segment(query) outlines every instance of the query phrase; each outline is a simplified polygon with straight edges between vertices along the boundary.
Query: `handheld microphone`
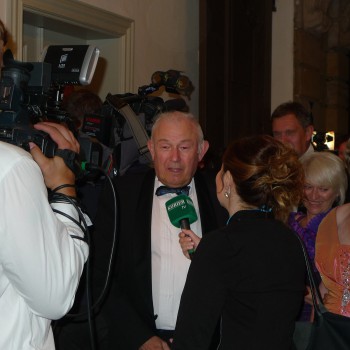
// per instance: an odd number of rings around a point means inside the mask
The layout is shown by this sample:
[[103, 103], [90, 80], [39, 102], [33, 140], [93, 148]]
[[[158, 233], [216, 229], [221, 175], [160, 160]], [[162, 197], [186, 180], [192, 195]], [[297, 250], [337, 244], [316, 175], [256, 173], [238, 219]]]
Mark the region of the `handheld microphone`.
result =
[[[176, 227], [183, 229], [190, 229], [190, 224], [198, 220], [198, 217], [195, 210], [194, 205], [192, 201], [188, 196], [184, 195], [179, 195], [169, 200], [165, 203], [166, 209], [171, 223]], [[194, 252], [194, 249], [190, 249], [188, 252], [191, 258]]]

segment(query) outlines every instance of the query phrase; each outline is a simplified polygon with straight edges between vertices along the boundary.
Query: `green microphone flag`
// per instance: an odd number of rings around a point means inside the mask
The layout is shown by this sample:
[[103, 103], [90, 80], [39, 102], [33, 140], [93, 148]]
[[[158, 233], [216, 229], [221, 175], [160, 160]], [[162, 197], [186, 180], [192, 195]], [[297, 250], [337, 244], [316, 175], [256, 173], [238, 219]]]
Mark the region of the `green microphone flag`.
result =
[[[196, 221], [198, 217], [192, 201], [188, 196], [184, 195], [179, 195], [167, 201], [165, 204], [168, 215], [171, 222], [175, 227], [182, 228], [188, 228], [189, 230], [189, 225]], [[187, 222], [187, 227], [184, 226], [185, 222]]]

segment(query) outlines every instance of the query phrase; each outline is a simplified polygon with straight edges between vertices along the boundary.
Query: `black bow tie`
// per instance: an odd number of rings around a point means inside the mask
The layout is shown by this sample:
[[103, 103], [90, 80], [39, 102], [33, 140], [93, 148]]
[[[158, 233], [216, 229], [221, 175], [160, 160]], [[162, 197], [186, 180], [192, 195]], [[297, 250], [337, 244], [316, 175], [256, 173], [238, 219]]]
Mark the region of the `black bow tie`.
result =
[[178, 188], [172, 188], [165, 186], [162, 186], [158, 187], [155, 194], [158, 196], [161, 196], [168, 193], [174, 193], [178, 195], [183, 194], [188, 196], [190, 188], [190, 186], [186, 186]]

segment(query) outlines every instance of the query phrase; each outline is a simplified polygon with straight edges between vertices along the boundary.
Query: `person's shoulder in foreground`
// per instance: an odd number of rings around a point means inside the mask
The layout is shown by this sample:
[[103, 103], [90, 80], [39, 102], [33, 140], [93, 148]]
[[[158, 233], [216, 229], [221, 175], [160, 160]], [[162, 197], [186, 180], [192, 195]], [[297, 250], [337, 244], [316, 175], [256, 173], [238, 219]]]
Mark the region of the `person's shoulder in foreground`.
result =
[[[0, 142], [0, 192], [2, 199], [0, 203], [0, 236], [2, 244], [0, 246], [0, 349], [13, 349], [27, 348], [54, 349], [54, 343], [50, 326], [50, 320], [61, 318], [72, 306], [79, 278], [88, 255], [88, 245], [84, 242], [83, 231], [78, 223], [80, 215], [78, 209], [69, 203], [59, 202], [49, 204], [47, 187], [52, 190], [68, 183], [69, 187], [57, 191], [56, 195], [74, 196], [74, 175], [66, 166], [61, 157], [46, 158], [35, 144], [29, 144], [32, 155], [16, 146]], [[63, 149], [72, 149], [75, 153], [78, 149], [75, 138], [59, 126], [44, 123], [36, 127], [49, 132]]]

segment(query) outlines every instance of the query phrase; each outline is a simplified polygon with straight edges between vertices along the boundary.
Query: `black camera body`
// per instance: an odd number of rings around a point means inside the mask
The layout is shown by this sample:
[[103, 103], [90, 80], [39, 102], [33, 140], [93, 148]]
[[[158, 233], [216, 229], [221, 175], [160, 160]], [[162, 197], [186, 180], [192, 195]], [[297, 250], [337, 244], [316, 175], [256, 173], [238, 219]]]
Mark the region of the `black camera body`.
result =
[[0, 88], [0, 140], [9, 143], [16, 145], [28, 150], [28, 142], [35, 142], [41, 149], [46, 156], [53, 157], [56, 146], [46, 133], [34, 129], [32, 125], [35, 123], [38, 116], [30, 110], [36, 110], [30, 106], [30, 93], [28, 89], [28, 85], [33, 67], [32, 63], [24, 63], [13, 60], [12, 53], [7, 50], [4, 55], [4, 66], [1, 71]]
[[[60, 108], [63, 88], [67, 85], [86, 85], [90, 83], [98, 60], [99, 50], [93, 46], [85, 45], [76, 45], [68, 46], [58, 45], [45, 48], [42, 62], [21, 62], [14, 60], [11, 50], [6, 50], [3, 56], [4, 65], [1, 70], [0, 89], [0, 141], [10, 143], [28, 150], [28, 143], [33, 142], [38, 145], [44, 154], [48, 157], [53, 157], [57, 146], [46, 133], [36, 130], [33, 125], [41, 121], [65, 122], [69, 126], [73, 124], [68, 114]], [[90, 152], [91, 147], [85, 140], [84, 144]], [[85, 154], [86, 158], [90, 156]]]

